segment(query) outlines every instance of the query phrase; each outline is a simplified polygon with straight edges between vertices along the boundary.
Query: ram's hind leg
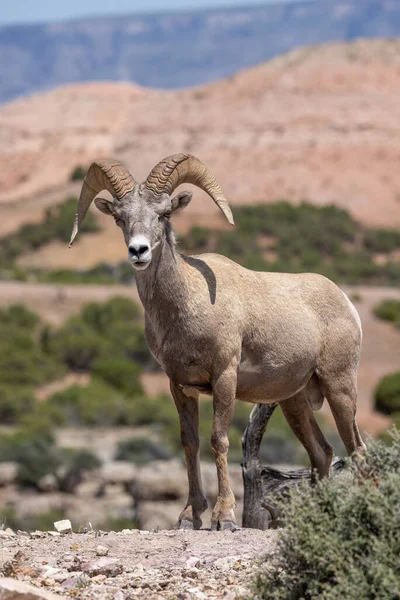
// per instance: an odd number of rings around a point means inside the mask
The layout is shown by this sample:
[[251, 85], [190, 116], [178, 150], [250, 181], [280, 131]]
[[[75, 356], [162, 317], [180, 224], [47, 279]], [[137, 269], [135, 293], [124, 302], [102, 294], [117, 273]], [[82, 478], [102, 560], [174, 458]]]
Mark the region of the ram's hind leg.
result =
[[183, 528], [198, 529], [202, 526], [201, 515], [207, 508], [208, 504], [202, 486], [200, 467], [199, 450], [199, 418], [198, 393], [196, 397], [189, 397], [185, 396], [180, 388], [171, 382], [170, 385], [172, 394], [179, 414], [181, 433], [181, 440], [185, 455], [188, 476], [189, 488], [188, 500], [184, 509], [181, 513], [176, 524], [176, 528]]
[[321, 378], [321, 384], [322, 390], [329, 404], [340, 435], [349, 455], [363, 453], [366, 447], [361, 437], [356, 421], [357, 388], [356, 375], [352, 372], [343, 372], [331, 377], [326, 376]]
[[307, 400], [305, 391], [303, 390], [290, 398], [279, 403], [283, 412], [292, 430], [306, 450], [309, 456], [312, 470], [318, 474], [321, 478], [329, 475], [330, 468], [333, 456], [333, 450], [331, 446], [324, 436], [314, 416], [311, 408]]

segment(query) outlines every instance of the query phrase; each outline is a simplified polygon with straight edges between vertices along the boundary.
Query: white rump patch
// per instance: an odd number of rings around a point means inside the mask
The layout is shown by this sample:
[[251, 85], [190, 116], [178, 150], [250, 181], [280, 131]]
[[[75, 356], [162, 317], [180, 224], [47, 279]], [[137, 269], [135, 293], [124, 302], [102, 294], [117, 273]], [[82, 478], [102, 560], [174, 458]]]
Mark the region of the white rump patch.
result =
[[359, 314], [357, 310], [353, 304], [350, 300], [348, 296], [341, 290], [346, 299], [359, 327], [361, 335], [362, 335], [362, 325], [361, 320]]

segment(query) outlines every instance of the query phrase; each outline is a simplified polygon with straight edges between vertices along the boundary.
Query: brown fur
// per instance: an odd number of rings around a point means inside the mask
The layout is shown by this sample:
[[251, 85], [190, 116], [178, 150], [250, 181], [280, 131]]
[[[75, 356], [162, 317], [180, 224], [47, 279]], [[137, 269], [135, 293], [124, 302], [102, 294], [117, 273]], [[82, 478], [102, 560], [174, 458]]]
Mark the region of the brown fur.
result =
[[364, 448], [356, 425], [357, 375], [362, 337], [359, 317], [348, 299], [336, 285], [324, 277], [314, 274], [257, 273], [247, 270], [223, 256], [212, 254], [190, 257], [177, 253], [168, 218], [171, 211], [185, 207], [191, 199], [191, 193], [183, 192], [171, 200], [166, 194], [156, 199], [139, 187], [123, 201], [108, 202], [97, 198], [97, 208], [113, 215], [123, 232], [128, 246], [137, 238], [148, 240], [147, 264], [135, 263], [137, 288], [145, 310], [145, 331], [149, 348], [170, 379], [172, 393], [180, 417], [182, 442], [187, 464], [189, 483], [188, 501], [178, 520], [178, 526], [201, 527], [201, 515], [207, 505], [202, 487], [199, 463], [198, 414], [198, 392], [213, 394], [214, 418], [211, 440], [217, 468], [219, 492], [212, 516], [212, 528], [235, 527], [234, 498], [230, 488], [227, 467], [228, 435], [236, 399], [254, 403], [280, 402], [289, 424], [308, 452], [312, 466], [320, 477], [329, 475], [332, 450], [315, 421], [312, 410], [320, 408], [325, 396], [331, 408], [340, 434], [349, 454]]

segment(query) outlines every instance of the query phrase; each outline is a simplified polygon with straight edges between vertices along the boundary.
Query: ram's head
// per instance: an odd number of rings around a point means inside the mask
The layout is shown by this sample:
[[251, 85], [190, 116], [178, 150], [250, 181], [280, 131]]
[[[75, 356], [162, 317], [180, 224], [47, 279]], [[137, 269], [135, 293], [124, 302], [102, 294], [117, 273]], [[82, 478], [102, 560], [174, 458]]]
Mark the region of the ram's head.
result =
[[[144, 183], [137, 183], [127, 169], [117, 162], [110, 160], [97, 161], [91, 165], [84, 180], [80, 196], [70, 243], [70, 247], [76, 235], [93, 199], [98, 209], [114, 218], [118, 226], [122, 229], [128, 249], [129, 258], [134, 268], [140, 270], [147, 268], [152, 259], [153, 252], [159, 245], [169, 228], [168, 223], [172, 213], [187, 206], [192, 198], [192, 193], [184, 190], [172, 198], [173, 191], [182, 183], [192, 183], [207, 192], [224, 214], [229, 223], [233, 224], [233, 217], [227, 201], [217, 181], [208, 168], [197, 158], [188, 154], [176, 154], [166, 158], [155, 166]], [[104, 189], [111, 193], [113, 200], [96, 197]]]

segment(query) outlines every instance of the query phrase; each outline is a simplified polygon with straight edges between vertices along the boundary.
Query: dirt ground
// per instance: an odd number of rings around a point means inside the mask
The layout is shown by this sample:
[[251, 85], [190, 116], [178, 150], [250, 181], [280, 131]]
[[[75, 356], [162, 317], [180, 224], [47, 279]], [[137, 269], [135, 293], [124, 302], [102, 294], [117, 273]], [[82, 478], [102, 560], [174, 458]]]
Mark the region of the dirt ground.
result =
[[77, 534], [63, 534], [36, 532], [31, 534], [19, 533], [9, 537], [0, 531], [0, 568], [3, 577], [13, 577], [35, 586], [65, 597], [96, 600], [140, 598], [144, 600], [173, 599], [187, 600], [223, 598], [231, 600], [245, 596], [249, 592], [261, 558], [274, 552], [278, 535], [277, 531], [265, 531], [246, 529], [240, 529], [234, 532], [229, 531], [213, 532], [208, 530], [194, 531], [168, 531], [150, 532], [134, 530], [124, 530], [120, 532], [97, 532]]

